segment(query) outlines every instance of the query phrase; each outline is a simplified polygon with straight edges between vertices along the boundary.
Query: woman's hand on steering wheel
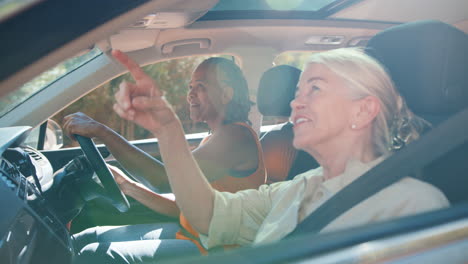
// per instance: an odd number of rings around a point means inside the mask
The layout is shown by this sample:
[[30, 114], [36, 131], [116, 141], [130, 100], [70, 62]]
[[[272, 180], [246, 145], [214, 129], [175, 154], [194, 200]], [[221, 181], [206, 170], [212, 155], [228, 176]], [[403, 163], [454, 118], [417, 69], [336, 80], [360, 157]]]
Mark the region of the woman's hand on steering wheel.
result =
[[85, 114], [81, 112], [77, 112], [66, 116], [63, 119], [63, 130], [66, 132], [67, 136], [73, 140], [75, 140], [74, 133], [85, 137], [92, 138], [96, 138], [94, 137], [100, 138], [103, 133], [108, 128], [104, 125], [93, 119]]
[[117, 167], [109, 164], [107, 164], [107, 166], [113, 175], [116, 183], [117, 183], [124, 194], [127, 194], [128, 186], [131, 185], [136, 184], [137, 182], [128, 177], [124, 172]]

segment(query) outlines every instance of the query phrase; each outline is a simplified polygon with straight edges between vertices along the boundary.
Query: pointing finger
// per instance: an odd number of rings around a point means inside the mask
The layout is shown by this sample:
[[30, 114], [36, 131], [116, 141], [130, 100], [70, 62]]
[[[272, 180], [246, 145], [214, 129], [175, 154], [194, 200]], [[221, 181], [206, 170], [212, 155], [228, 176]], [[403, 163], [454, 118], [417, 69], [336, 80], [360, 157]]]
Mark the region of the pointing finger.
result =
[[128, 69], [133, 78], [138, 82], [139, 81], [151, 79], [141, 68], [138, 64], [127, 55], [119, 50], [112, 50], [112, 54], [114, 57], [116, 59], [124, 66]]

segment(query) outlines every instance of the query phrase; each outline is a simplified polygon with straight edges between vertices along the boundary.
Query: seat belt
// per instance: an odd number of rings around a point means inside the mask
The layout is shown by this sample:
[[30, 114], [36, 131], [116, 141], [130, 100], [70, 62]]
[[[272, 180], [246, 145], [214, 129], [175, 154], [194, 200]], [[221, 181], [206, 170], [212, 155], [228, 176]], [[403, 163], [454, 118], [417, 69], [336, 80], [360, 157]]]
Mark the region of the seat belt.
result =
[[313, 212], [300, 223], [296, 227], [291, 233], [285, 237], [288, 238], [307, 233], [319, 233], [324, 227], [347, 211], [368, 198], [394, 183], [407, 176], [413, 171], [418, 168], [422, 168], [457, 147], [468, 141], [468, 107], [433, 129], [418, 140], [398, 151], [398, 153], [391, 156], [355, 180], [350, 184], [338, 192]]

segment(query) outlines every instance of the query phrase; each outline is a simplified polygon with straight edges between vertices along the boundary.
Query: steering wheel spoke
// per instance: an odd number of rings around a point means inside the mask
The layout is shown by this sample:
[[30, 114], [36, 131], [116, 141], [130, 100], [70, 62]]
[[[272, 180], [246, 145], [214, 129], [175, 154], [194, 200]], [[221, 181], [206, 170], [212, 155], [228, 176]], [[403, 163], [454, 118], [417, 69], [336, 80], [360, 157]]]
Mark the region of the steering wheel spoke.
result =
[[102, 185], [102, 187], [96, 182], [92, 181], [92, 183], [89, 189], [90, 191], [85, 196], [85, 200], [94, 198], [93, 194], [104, 198], [110, 202], [113, 206], [121, 212], [126, 212], [130, 207], [129, 203], [127, 199], [120, 189], [113, 176], [106, 164], [102, 156], [96, 147], [92, 139], [78, 135], [74, 135], [81, 147], [81, 148], [90, 164], [93, 170], [94, 170]]

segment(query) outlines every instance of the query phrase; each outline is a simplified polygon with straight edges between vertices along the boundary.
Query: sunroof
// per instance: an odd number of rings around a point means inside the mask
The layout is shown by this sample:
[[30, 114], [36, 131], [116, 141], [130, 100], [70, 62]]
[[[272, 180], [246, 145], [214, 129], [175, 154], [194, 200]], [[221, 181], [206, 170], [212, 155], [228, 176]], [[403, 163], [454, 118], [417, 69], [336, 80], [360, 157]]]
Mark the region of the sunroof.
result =
[[219, 2], [203, 16], [197, 21], [222, 20], [263, 19], [303, 19], [308, 20], [321, 19], [325, 19], [340, 10], [363, 0], [219, 0]]
[[294, 11], [317, 11], [330, 4], [338, 0], [220, 0], [216, 6], [210, 10], [213, 11], [240, 11], [244, 10], [253, 11], [283, 11], [287, 10]]

